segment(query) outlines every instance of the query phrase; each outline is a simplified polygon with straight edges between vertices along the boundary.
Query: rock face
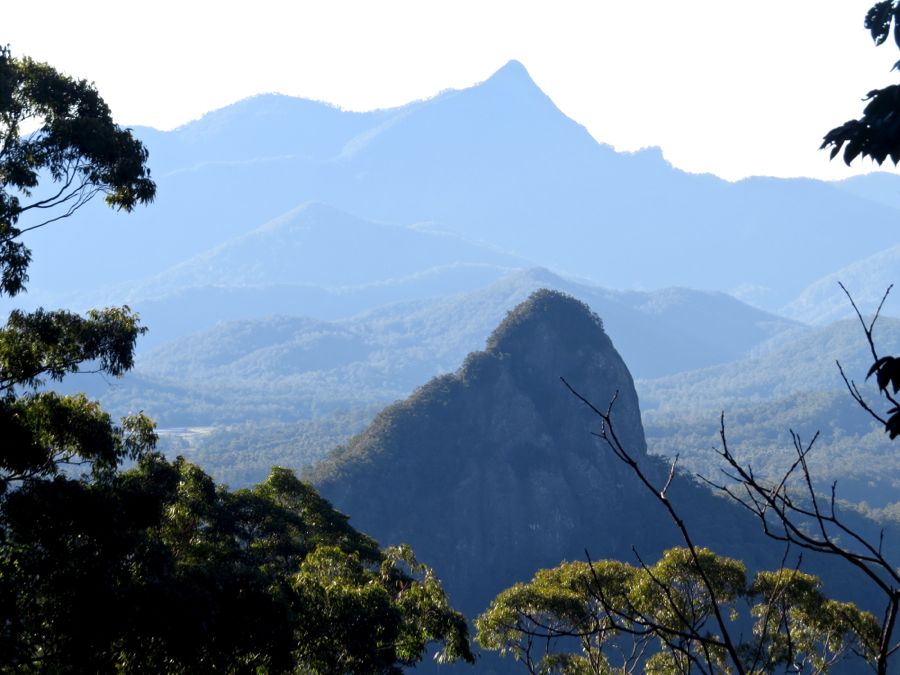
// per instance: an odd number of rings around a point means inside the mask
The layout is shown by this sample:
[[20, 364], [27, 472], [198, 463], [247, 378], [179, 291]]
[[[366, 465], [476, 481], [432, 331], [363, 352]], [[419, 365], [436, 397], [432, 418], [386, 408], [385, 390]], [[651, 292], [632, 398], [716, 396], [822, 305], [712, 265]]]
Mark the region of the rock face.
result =
[[[421, 560], [435, 568], [455, 606], [473, 619], [503, 589], [532, 577], [536, 569], [555, 566], [564, 560], [584, 560], [586, 548], [593, 559], [615, 558], [636, 564], [635, 551], [647, 562], [656, 561], [664, 549], [684, 543], [661, 506], [600, 440], [590, 434], [599, 429], [598, 418], [560, 383], [560, 375], [601, 410], [617, 395], [613, 410], [615, 432], [655, 485], [664, 485], [669, 467], [646, 451], [637, 398], [628, 370], [603, 329], [602, 322], [582, 302], [556, 291], [540, 290], [512, 311], [490, 337], [484, 351], [470, 354], [457, 372], [434, 379], [407, 399], [384, 409], [365, 432], [334, 452], [308, 476], [337, 508], [350, 515], [353, 526], [375, 537], [382, 545], [409, 542]], [[765, 538], [757, 521], [743, 510], [680, 474], [667, 493], [686, 523], [695, 543], [744, 561], [749, 570], [776, 569], [783, 559], [784, 547]], [[803, 570], [823, 576], [826, 593], [875, 610], [871, 584], [834, 558], [803, 555]], [[523, 667], [512, 660], [483, 655], [476, 668], [479, 673], [516, 673]], [[846, 512], [852, 527], [877, 542], [878, 532]], [[432, 672], [425, 662], [416, 671]], [[439, 672], [472, 672], [454, 669]]]
[[[557, 292], [540, 290], [511, 312], [491, 336], [484, 351], [470, 354], [456, 373], [434, 379], [408, 398], [385, 409], [366, 431], [319, 465], [310, 477], [337, 508], [351, 515], [353, 525], [385, 544], [405, 542], [411, 544], [421, 559], [436, 568], [456, 606], [471, 616], [485, 609], [495, 593], [517, 581], [529, 579], [537, 568], [553, 566], [565, 559], [584, 559], [586, 547], [594, 558], [616, 557], [634, 562], [633, 546], [650, 559], [679, 540], [656, 503], [640, 489], [635, 478], [591, 432], [599, 430], [598, 418], [561, 384], [561, 375], [588, 399], [605, 408], [618, 392], [613, 413], [619, 438], [662, 481], [665, 468], [646, 454], [637, 396], [627, 368], [604, 331], [600, 319], [583, 303]], [[704, 492], [706, 503], [715, 498]]]

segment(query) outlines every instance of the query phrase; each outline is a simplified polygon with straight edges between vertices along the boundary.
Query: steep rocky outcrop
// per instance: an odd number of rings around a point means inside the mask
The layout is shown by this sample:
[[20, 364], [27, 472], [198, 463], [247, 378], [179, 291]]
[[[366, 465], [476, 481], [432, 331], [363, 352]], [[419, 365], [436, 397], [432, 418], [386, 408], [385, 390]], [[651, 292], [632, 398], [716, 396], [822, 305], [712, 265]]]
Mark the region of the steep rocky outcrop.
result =
[[[657, 481], [664, 482], [666, 467], [646, 453], [637, 398], [631, 376], [595, 314], [584, 304], [558, 292], [539, 290], [510, 313], [489, 338], [485, 350], [470, 354], [457, 372], [434, 379], [405, 400], [386, 408], [365, 432], [335, 452], [309, 475], [326, 497], [351, 516], [354, 526], [376, 537], [382, 544], [408, 542], [422, 559], [435, 567], [456, 604], [471, 616], [484, 609], [498, 591], [564, 559], [583, 559], [586, 547], [594, 558], [617, 558], [634, 561], [633, 546], [649, 561], [680, 540], [658, 504], [639, 486], [634, 475], [591, 434], [600, 421], [560, 383], [561, 375], [586, 397], [604, 408], [617, 393], [614, 412], [617, 435]], [[704, 540], [722, 553], [738, 554], [763, 563], [731, 517], [741, 518], [729, 505], [685, 479], [674, 490], [685, 513]]]

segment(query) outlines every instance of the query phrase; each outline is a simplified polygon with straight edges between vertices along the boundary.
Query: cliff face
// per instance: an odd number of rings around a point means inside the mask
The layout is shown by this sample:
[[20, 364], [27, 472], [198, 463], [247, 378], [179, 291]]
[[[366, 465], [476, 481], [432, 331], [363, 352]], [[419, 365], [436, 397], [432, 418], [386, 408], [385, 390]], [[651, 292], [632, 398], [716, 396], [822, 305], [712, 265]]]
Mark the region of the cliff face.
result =
[[[664, 549], [684, 543], [661, 506], [594, 433], [599, 430], [599, 419], [560, 382], [561, 377], [602, 410], [616, 395], [613, 416], [616, 434], [656, 486], [664, 485], [669, 466], [646, 452], [637, 397], [630, 374], [597, 318], [585, 304], [556, 291], [539, 290], [511, 312], [489, 338], [484, 351], [470, 354], [456, 373], [435, 378], [407, 399], [384, 409], [365, 432], [335, 451], [309, 476], [338, 509], [350, 515], [352, 524], [384, 544], [409, 543], [422, 561], [435, 568], [455, 606], [474, 618], [499, 591], [563, 560], [584, 560], [586, 548], [593, 559], [615, 558], [636, 564], [635, 551], [646, 561], [655, 561]], [[778, 568], [784, 549], [763, 536], [759, 523], [746, 512], [684, 476], [677, 477], [668, 493], [698, 544], [744, 561], [749, 569]], [[803, 568], [824, 578], [827, 590], [838, 598], [869, 604], [868, 587], [858, 575], [833, 559], [805, 555]], [[871, 526], [853, 521], [860, 532]]]
[[[334, 453], [309, 476], [337, 508], [351, 515], [354, 526], [376, 537], [383, 544], [408, 542], [422, 559], [436, 568], [456, 604], [471, 614], [483, 610], [495, 593], [514, 582], [530, 578], [536, 568], [557, 565], [562, 559], [583, 559], [587, 547], [593, 556], [632, 559], [631, 545], [648, 544], [648, 556], [660, 550], [660, 538], [674, 544], [674, 537], [658, 536], [669, 527], [655, 510], [649, 523], [647, 511], [655, 506], [639, 491], [633, 476], [590, 432], [598, 430], [598, 419], [560, 383], [560, 375], [588, 398], [604, 408], [618, 391], [614, 410], [617, 432], [630, 450], [647, 461], [637, 398], [630, 374], [595, 315], [584, 304], [560, 293], [542, 290], [511, 312], [489, 339], [485, 351], [470, 354], [458, 372], [431, 380], [408, 399], [384, 409], [368, 430]], [[644, 535], [649, 526], [655, 537]]]
[[[593, 559], [615, 558], [636, 564], [635, 551], [647, 562], [655, 561], [665, 548], [684, 544], [668, 516], [627, 467], [592, 433], [599, 430], [598, 418], [560, 383], [560, 375], [602, 410], [616, 394], [613, 416], [616, 433], [655, 485], [663, 486], [669, 467], [646, 452], [637, 399], [630, 374], [596, 317], [586, 305], [562, 293], [540, 290], [511, 312], [488, 340], [485, 351], [470, 354], [458, 372], [433, 379], [407, 399], [385, 409], [365, 432], [334, 452], [308, 476], [337, 508], [350, 515], [353, 526], [375, 537], [382, 545], [409, 542], [421, 560], [435, 568], [454, 604], [471, 618], [484, 610], [496, 594], [516, 582], [530, 579], [538, 568], [555, 566], [564, 560], [584, 560], [586, 548]], [[750, 570], [779, 567], [785, 549], [762, 536], [759, 523], [746, 512], [681, 475], [667, 492], [691, 531], [695, 543], [743, 560]], [[871, 587], [861, 577], [833, 558], [818, 559], [804, 555], [804, 569], [824, 577], [827, 593], [872, 607]], [[485, 656], [479, 663], [479, 672], [518, 672], [514, 663]]]

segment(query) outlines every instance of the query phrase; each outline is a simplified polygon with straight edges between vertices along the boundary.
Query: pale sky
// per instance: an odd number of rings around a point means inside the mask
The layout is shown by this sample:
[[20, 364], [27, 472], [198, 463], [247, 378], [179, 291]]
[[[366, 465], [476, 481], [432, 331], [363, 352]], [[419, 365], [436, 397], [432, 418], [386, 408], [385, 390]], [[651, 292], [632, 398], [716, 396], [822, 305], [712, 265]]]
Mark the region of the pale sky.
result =
[[182, 1], [18, 0], [3, 9], [6, 34], [0, 37], [16, 55], [29, 55], [73, 75], [93, 80], [120, 124], [173, 128], [216, 108], [257, 93], [275, 92], [326, 101], [354, 111], [393, 106], [483, 81], [510, 59], [521, 60], [535, 81], [565, 113], [586, 127], [596, 139], [625, 152], [656, 145], [677, 168], [735, 179], [750, 175], [807, 176], [835, 179], [878, 168], [859, 159], [852, 170], [817, 149], [825, 131], [861, 114], [865, 92], [900, 80], [890, 69], [900, 54], [892, 41], [876, 49], [861, 24], [873, 0], [642, 0], [476, 0], [328, 0]]

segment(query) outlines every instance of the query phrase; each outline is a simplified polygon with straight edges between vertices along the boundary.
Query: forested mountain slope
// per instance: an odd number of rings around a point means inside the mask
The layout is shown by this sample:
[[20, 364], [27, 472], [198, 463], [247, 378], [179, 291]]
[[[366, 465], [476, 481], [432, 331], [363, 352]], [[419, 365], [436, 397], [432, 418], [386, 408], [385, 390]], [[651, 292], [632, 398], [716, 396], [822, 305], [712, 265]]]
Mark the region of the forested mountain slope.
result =
[[[586, 547], [594, 558], [634, 559], [633, 547], [649, 560], [680, 539], [660, 506], [639, 487], [636, 477], [590, 433], [598, 428], [598, 419], [559, 383], [563, 375], [586, 397], [604, 407], [615, 395], [614, 417], [617, 435], [654, 480], [664, 484], [668, 465], [646, 453], [637, 398], [629, 372], [597, 318], [584, 304], [556, 292], [541, 290], [511, 312], [491, 336], [484, 351], [471, 353], [457, 372], [433, 379], [408, 398], [380, 412], [370, 427], [307, 474], [336, 507], [349, 514], [354, 525], [386, 542], [409, 541], [426, 561], [440, 561], [439, 571], [453, 600], [468, 613], [482, 610], [497, 591], [532, 575], [535, 569], [583, 557]], [[746, 513], [684, 477], [677, 478], [670, 494], [701, 544], [747, 561], [749, 566], [778, 565], [784, 549], [765, 542], [756, 523]], [[859, 584], [852, 571], [835, 574], [834, 568], [827, 575], [836, 592], [846, 593]]]
[[[807, 442], [819, 434], [808, 464], [821, 487], [829, 487], [836, 479], [838, 497], [882, 508], [898, 502], [900, 456], [882, 427], [854, 402], [845, 386], [836, 361], [878, 410], [882, 408], [878, 390], [866, 377], [872, 358], [858, 319], [848, 319], [818, 328], [796, 327], [771, 338], [744, 357], [725, 364], [637, 382], [651, 452], [673, 456], [678, 453], [687, 467], [706, 476], [716, 476], [718, 463], [713, 447], [719, 447], [720, 416], [723, 412], [730, 447], [762, 476], [775, 476], [795, 460], [790, 432], [794, 431]], [[900, 320], [882, 316], [876, 325], [875, 338], [880, 352], [890, 354], [900, 352]]]
[[[877, 309], [886, 291], [900, 279], [900, 246], [889, 246], [872, 255], [833, 272], [809, 285], [791, 302], [781, 309], [782, 314], [806, 323], [821, 325], [854, 316], [852, 305], [839, 284], [843, 284], [861, 311], [871, 314]], [[900, 293], [889, 293], [883, 309], [884, 313], [893, 316], [900, 316], [900, 302], [897, 297]]]

